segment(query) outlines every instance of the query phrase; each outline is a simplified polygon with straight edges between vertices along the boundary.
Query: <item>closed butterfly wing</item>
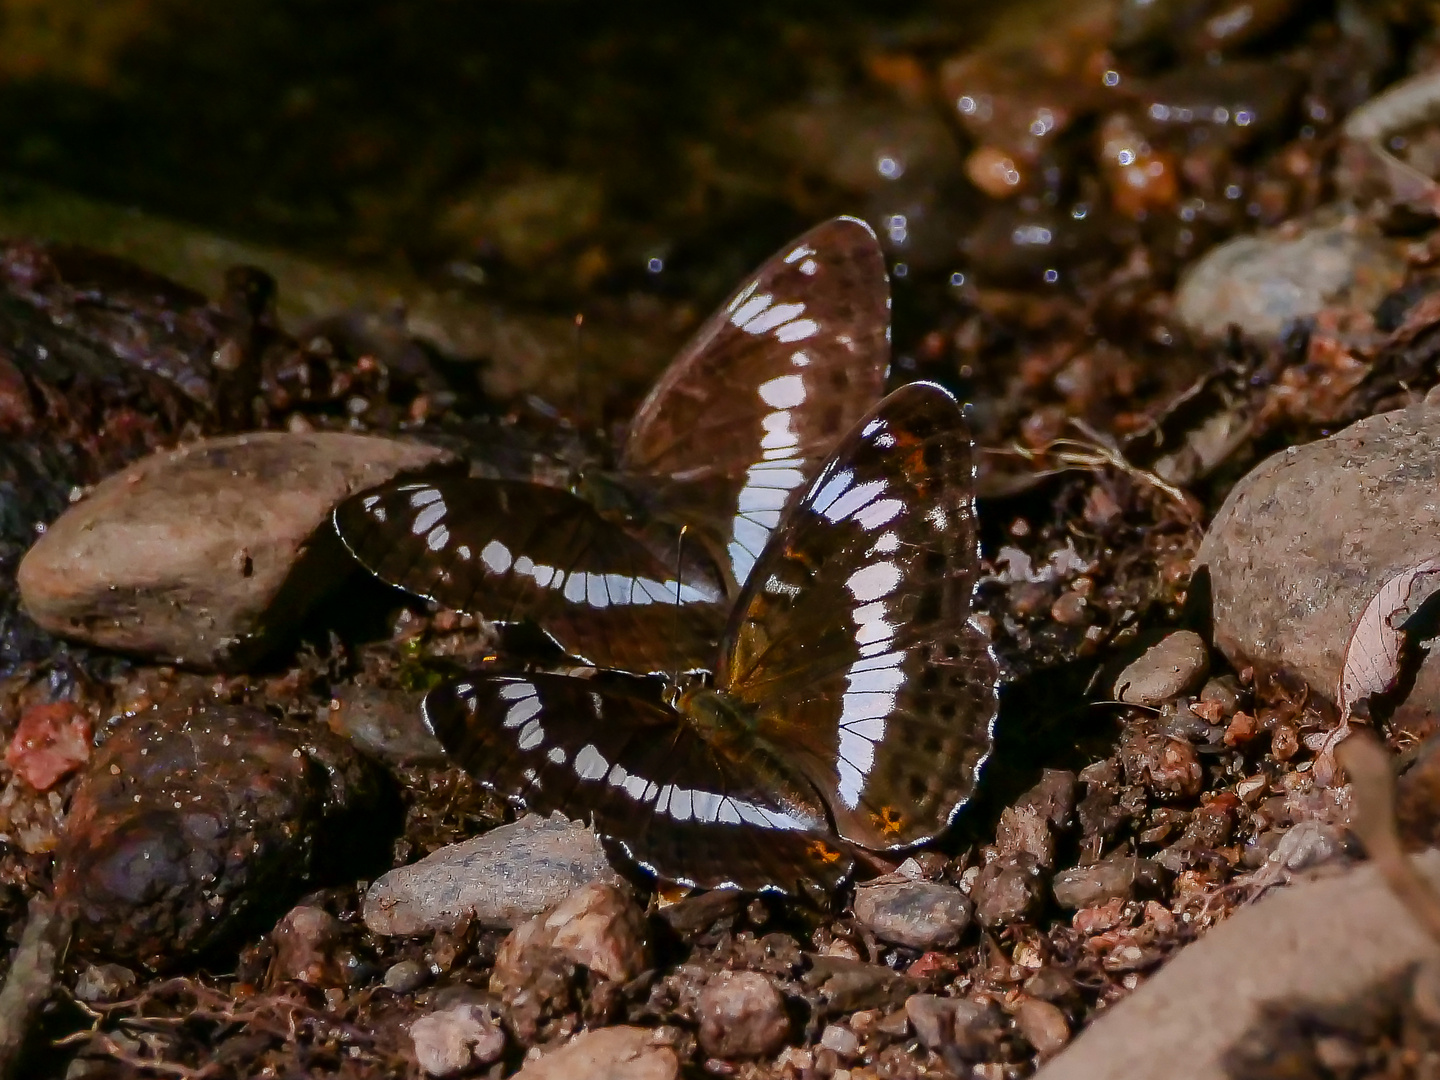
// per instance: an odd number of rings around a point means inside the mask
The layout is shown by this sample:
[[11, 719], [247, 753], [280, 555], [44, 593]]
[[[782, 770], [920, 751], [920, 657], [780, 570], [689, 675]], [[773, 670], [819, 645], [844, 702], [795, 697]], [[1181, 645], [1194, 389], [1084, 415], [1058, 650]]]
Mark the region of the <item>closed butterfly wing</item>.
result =
[[979, 564], [973, 497], [973, 450], [958, 404], [941, 388], [917, 382], [894, 392], [851, 432], [776, 532], [756, 566], [728, 627], [725, 665], [717, 680], [719, 690], [754, 711], [759, 739], [806, 776], [824, 796], [841, 838], [881, 850], [921, 842], [941, 832], [970, 795], [992, 740], [998, 670], [987, 641], [968, 621]]
[[807, 886], [830, 890], [845, 878], [852, 865], [847, 852], [830, 834], [824, 805], [810, 789], [773, 790], [753, 782], [754, 762], [719, 755], [667, 705], [590, 680], [557, 674], [510, 676], [478, 672], [433, 689], [424, 702], [425, 719], [450, 755], [481, 782], [541, 813], [558, 810], [568, 816], [587, 818], [599, 834], [619, 845], [633, 861], [664, 878], [697, 887], [795, 891]]
[[716, 641], [728, 610], [721, 581], [693, 543], [684, 549], [685, 563], [677, 563], [676, 535], [662, 527], [626, 529], [599, 514], [589, 503], [563, 490], [522, 482], [455, 477], [430, 481], [391, 484], [345, 501], [334, 512], [334, 526], [354, 557], [375, 576], [419, 596], [502, 623], [531, 620], [551, 635], [566, 651], [596, 665], [638, 671], [672, 671], [713, 662]]
[[889, 289], [882, 252], [868, 224], [843, 216], [817, 226], [773, 256], [696, 332], [643, 402], [630, 425], [620, 465], [629, 476], [649, 478], [670, 518], [699, 528], [730, 571], [734, 586], [742, 585], [791, 496], [811, 479], [835, 443], [881, 397], [889, 359]]

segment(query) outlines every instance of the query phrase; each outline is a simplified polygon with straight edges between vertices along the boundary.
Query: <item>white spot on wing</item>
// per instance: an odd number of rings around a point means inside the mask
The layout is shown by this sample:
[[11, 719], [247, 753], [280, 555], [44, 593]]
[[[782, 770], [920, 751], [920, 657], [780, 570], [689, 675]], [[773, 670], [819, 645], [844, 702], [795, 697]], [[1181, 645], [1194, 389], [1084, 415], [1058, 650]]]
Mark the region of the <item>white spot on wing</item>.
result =
[[777, 409], [787, 409], [797, 407], [805, 401], [806, 397], [804, 378], [796, 373], [779, 376], [761, 384], [758, 388], [759, 395], [766, 404]]
[[575, 772], [582, 780], [597, 780], [605, 776], [609, 769], [609, 763], [593, 744], [586, 744], [575, 756], [573, 766]]
[[481, 560], [490, 571], [496, 574], [502, 574], [512, 567], [512, 559], [510, 551], [504, 544], [497, 540], [491, 540], [481, 552]]

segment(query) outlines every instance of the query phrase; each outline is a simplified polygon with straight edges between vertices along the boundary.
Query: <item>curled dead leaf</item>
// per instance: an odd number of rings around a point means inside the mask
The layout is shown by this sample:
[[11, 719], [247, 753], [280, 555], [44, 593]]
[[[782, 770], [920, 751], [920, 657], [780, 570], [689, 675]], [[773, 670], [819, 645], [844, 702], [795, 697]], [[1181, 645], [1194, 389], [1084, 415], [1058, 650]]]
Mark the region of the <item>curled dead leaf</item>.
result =
[[1404, 623], [1440, 586], [1440, 558], [1431, 558], [1406, 568], [1387, 580], [1362, 611], [1348, 643], [1336, 701], [1344, 723], [1355, 714], [1356, 707], [1369, 698], [1393, 690], [1400, 677], [1405, 641]]

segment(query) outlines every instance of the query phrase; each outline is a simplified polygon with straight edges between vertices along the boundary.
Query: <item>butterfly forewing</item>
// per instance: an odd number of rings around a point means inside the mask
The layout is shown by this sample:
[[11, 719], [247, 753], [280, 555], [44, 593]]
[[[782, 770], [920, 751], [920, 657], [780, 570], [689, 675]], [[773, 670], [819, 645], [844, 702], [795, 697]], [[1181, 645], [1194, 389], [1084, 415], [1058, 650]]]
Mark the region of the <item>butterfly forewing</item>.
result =
[[755, 711], [758, 737], [802, 772], [825, 795], [840, 836], [865, 847], [884, 848], [913, 844], [937, 835], [971, 794], [979, 767], [991, 746], [998, 671], [986, 639], [968, 622], [979, 565], [973, 498], [973, 453], [959, 407], [946, 391], [928, 384], [912, 384], [893, 393], [850, 434], [771, 539], [745, 588], [726, 632], [726, 663], [717, 681], [721, 691]]
[[598, 833], [617, 844], [638, 864], [668, 879], [695, 886], [794, 891], [805, 886], [831, 889], [847, 876], [852, 860], [830, 833], [824, 806], [812, 790], [778, 792], [755, 784], [746, 763], [718, 755], [672, 708], [654, 700], [574, 676], [540, 674], [515, 677], [478, 672], [436, 688], [424, 700], [425, 719], [452, 757], [477, 779], [540, 813], [556, 810], [573, 817], [587, 817]]
[[808, 482], [838, 439], [879, 400], [888, 368], [890, 299], [882, 252], [868, 224], [842, 216], [818, 226], [774, 255], [694, 334], [641, 405], [630, 426], [621, 464], [626, 473], [659, 479], [671, 518], [704, 529], [728, 562], [735, 585], [742, 585], [791, 496]]
[[345, 501], [334, 512], [334, 525], [356, 560], [382, 580], [451, 608], [480, 614], [497, 623], [531, 620], [545, 630], [568, 652], [597, 665], [637, 671], [673, 671], [712, 663], [716, 639], [724, 619], [724, 590], [711, 565], [692, 544], [688, 551], [663, 527], [624, 529], [599, 514], [590, 504], [565, 491], [523, 482], [454, 477], [432, 481], [391, 484]]

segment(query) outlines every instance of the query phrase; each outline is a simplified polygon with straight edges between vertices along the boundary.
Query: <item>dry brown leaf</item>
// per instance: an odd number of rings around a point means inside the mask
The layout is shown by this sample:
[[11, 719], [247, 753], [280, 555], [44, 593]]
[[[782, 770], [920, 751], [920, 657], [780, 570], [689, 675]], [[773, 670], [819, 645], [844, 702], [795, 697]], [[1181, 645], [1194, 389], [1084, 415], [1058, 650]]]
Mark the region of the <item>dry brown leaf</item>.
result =
[[1353, 715], [1356, 706], [1365, 699], [1392, 690], [1400, 676], [1401, 658], [1406, 636], [1400, 626], [1440, 585], [1440, 580], [1430, 580], [1440, 572], [1440, 558], [1432, 558], [1409, 567], [1387, 580], [1363, 610], [1347, 645], [1337, 700], [1343, 723]]

